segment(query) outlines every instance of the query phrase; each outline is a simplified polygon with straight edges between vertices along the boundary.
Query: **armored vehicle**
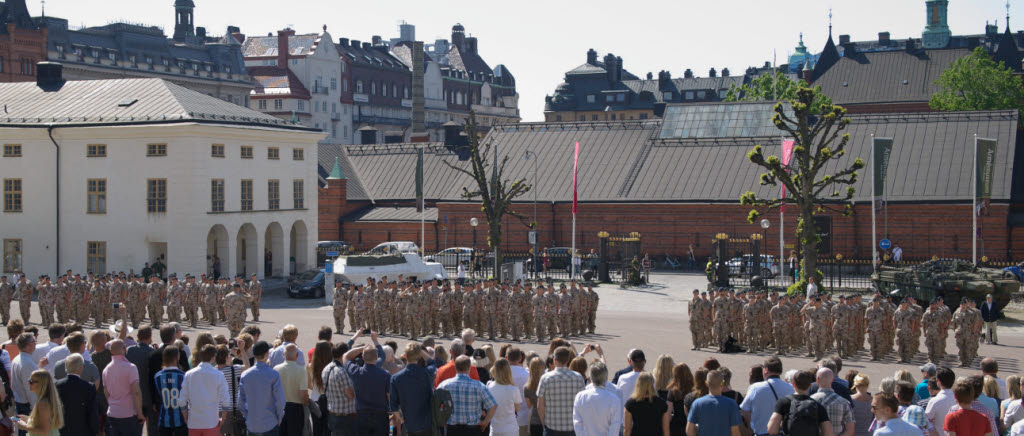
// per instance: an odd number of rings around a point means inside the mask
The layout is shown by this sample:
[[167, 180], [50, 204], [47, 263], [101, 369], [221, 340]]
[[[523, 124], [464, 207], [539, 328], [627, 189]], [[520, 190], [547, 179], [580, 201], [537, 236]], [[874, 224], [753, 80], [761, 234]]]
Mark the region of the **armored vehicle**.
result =
[[925, 305], [936, 296], [942, 296], [946, 304], [953, 310], [957, 308], [962, 297], [968, 297], [979, 303], [985, 300], [987, 294], [991, 294], [998, 307], [1003, 308], [1010, 302], [1012, 295], [1020, 289], [1021, 284], [1011, 272], [993, 268], [980, 268], [966, 261], [951, 259], [940, 259], [905, 267], [884, 267], [872, 276], [872, 280], [879, 291], [899, 297], [915, 297], [920, 304]]

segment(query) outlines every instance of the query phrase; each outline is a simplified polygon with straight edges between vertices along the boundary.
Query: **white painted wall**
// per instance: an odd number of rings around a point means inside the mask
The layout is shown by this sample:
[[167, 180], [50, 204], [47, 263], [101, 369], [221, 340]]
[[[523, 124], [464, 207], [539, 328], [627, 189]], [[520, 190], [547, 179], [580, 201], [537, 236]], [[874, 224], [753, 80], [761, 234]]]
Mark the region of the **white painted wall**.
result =
[[[23, 128], [0, 128], [4, 143], [22, 143], [23, 157], [0, 158], [0, 178], [21, 178], [23, 182], [23, 213], [0, 213], [0, 238], [23, 239], [23, 268], [30, 277], [71, 269], [77, 272], [86, 272], [88, 241], [106, 241], [108, 272], [133, 269], [138, 273], [146, 261], [152, 262], [151, 254], [166, 247], [167, 272], [204, 274], [210, 230], [219, 224], [229, 237], [219, 243], [223, 276], [243, 272], [237, 266], [238, 235], [243, 226], [256, 235], [252, 240], [246, 273], [264, 276], [263, 256], [266, 230], [275, 222], [281, 227], [283, 253], [274, 252], [275, 272], [283, 272], [289, 257], [296, 256], [299, 270], [313, 267], [317, 227], [317, 142], [323, 134], [253, 127], [181, 124], [54, 129], [53, 135], [61, 150], [60, 179], [61, 248], [59, 268], [56, 262], [55, 148], [45, 129]], [[146, 178], [167, 178], [167, 213], [156, 214], [146, 212]], [[107, 181], [107, 208], [105, 214], [87, 214], [86, 179], [104, 177]], [[225, 213], [211, 213], [211, 179], [225, 180]], [[241, 179], [253, 179], [254, 211], [241, 212]], [[268, 211], [268, 179], [279, 179], [281, 210]], [[304, 181], [304, 209], [293, 210], [293, 182], [296, 178]], [[146, 157], [147, 143], [167, 143], [167, 157]], [[107, 144], [107, 157], [86, 157], [87, 144]], [[211, 144], [225, 144], [226, 158], [211, 157]], [[240, 159], [241, 145], [254, 147], [254, 159]], [[279, 147], [280, 160], [267, 159], [268, 147]], [[304, 160], [293, 160], [292, 149], [304, 148]], [[293, 226], [299, 230], [300, 241], [290, 241]]]

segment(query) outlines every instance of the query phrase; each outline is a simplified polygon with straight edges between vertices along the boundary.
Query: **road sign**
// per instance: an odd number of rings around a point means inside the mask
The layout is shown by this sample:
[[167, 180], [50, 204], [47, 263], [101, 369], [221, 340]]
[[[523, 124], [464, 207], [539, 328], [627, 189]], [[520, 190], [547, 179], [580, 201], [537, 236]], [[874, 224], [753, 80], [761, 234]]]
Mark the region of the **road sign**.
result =
[[528, 234], [528, 243], [532, 245], [537, 243], [536, 242], [536, 232], [531, 230]]
[[879, 241], [879, 247], [883, 250], [888, 250], [891, 246], [891, 241], [887, 239], [883, 239]]
[[340, 253], [337, 251], [327, 251], [325, 254], [326, 256], [331, 257], [335, 257], [339, 256]]
[[327, 262], [325, 265], [325, 267], [324, 272], [330, 274], [334, 273], [333, 272], [333, 263], [331, 262]]

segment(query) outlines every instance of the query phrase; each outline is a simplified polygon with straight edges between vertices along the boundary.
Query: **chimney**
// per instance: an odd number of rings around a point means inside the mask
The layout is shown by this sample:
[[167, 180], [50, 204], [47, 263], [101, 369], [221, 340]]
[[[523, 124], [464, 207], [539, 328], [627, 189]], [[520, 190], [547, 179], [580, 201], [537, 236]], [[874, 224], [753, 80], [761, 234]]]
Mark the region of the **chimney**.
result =
[[976, 36], [971, 36], [969, 37], [968, 38], [968, 43], [967, 47], [968, 49], [973, 51], [973, 49], [979, 46], [980, 46], [980, 37]]
[[857, 54], [856, 44], [851, 42], [846, 42], [848, 43], [842, 44], [843, 50], [843, 57], [851, 57]]
[[723, 68], [721, 72], [722, 77], [729, 77], [730, 75], [729, 69], [727, 68]]
[[48, 88], [58, 88], [64, 83], [64, 79], [62, 77], [62, 64], [54, 62], [40, 62], [36, 64], [37, 80], [37, 86], [45, 90]]
[[914, 53], [916, 50], [916, 43], [914, 39], [912, 38], [908, 38], [906, 42], [906, 45], [905, 49], [907, 53]]
[[382, 44], [382, 37], [378, 35], [373, 35], [371, 40], [373, 46], [378, 46]]
[[287, 28], [286, 29], [278, 31], [278, 48], [277, 63], [278, 67], [285, 68], [287, 67], [287, 63], [289, 51], [289, 45], [288, 38], [295, 34], [294, 30]]
[[206, 38], [206, 31], [205, 27], [196, 27], [196, 34], [197, 38], [201, 39], [201, 40]]
[[362, 44], [362, 48], [367, 51], [372, 49], [372, 44], [369, 42], [363, 42]]
[[772, 68], [772, 65], [770, 61], [765, 61], [764, 64], [763, 68]]
[[653, 74], [652, 72], [648, 72], [646, 77], [648, 81], [649, 80], [653, 80]]
[[[424, 45], [422, 41], [414, 41], [412, 44], [412, 88], [411, 92], [412, 102], [412, 119], [413, 135], [426, 133], [425, 122], [425, 99], [424, 76], [425, 72], [424, 63]], [[427, 138], [429, 141], [429, 134]]]
[[886, 31], [884, 32], [879, 32], [878, 35], [878, 42], [883, 45], [889, 45], [890, 43], [890, 32]]
[[692, 78], [694, 77], [693, 73], [691, 69], [686, 69], [684, 72], [684, 78]]
[[239, 43], [243, 43], [245, 39], [246, 35], [240, 33], [240, 27], [234, 26], [227, 26], [227, 34], [235, 38]]
[[351, 44], [352, 48], [359, 49], [361, 48], [361, 41], [357, 40], [351, 40]]
[[715, 69], [715, 68], [711, 67], [709, 71], [709, 77], [713, 78], [716, 77], [717, 77], [717, 73]]
[[476, 54], [478, 51], [478, 39], [475, 37], [466, 37], [467, 52]]
[[463, 26], [459, 23], [458, 23], [452, 27], [452, 44], [456, 46], [460, 51], [465, 49], [465, 30]]
[[339, 38], [339, 45], [343, 47], [349, 47], [350, 45], [349, 39], [347, 38]]
[[618, 71], [617, 63], [618, 63], [617, 59], [613, 54], [609, 53], [604, 58], [605, 67], [607, 72], [607, 78], [609, 83], [613, 84], [619, 81], [617, 75]]
[[592, 48], [588, 50], [587, 55], [587, 63], [591, 65], [597, 65], [597, 52]]
[[659, 91], [671, 90], [671, 77], [670, 72], [662, 70], [664, 71], [659, 72], [658, 79], [658, 85]]
[[840, 45], [849, 43], [850, 41], [850, 35], [846, 34], [841, 34], [839, 37], [839, 43]]

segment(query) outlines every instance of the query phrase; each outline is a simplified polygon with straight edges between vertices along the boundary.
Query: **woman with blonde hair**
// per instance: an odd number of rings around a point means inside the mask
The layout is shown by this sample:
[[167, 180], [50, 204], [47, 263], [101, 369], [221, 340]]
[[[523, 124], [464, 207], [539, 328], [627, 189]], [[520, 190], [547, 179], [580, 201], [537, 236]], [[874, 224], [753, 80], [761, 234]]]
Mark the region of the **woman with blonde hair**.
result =
[[871, 436], [870, 425], [874, 418], [874, 415], [871, 409], [872, 397], [868, 391], [870, 386], [870, 380], [867, 375], [860, 373], [854, 378], [853, 387], [854, 393], [851, 397], [853, 401], [853, 414], [855, 422], [855, 436]]
[[63, 417], [64, 413], [61, 400], [58, 395], [53, 378], [46, 370], [37, 370], [31, 373], [29, 380], [30, 391], [38, 397], [37, 401], [29, 416], [18, 415], [19, 421], [16, 421], [17, 427], [32, 436], [57, 436], [64, 424]]
[[655, 379], [651, 373], [645, 371], [639, 375], [633, 392], [625, 404], [624, 421], [625, 436], [637, 435], [646, 436], [668, 436], [671, 411], [667, 402], [658, 396], [655, 387]]
[[666, 400], [668, 392], [668, 387], [672, 380], [675, 363], [671, 356], [665, 355], [663, 354], [658, 357], [653, 373], [655, 380], [655, 388], [659, 397]]
[[[1002, 400], [1000, 406], [1000, 422], [1003, 422], [1007, 428], [1011, 428], [1016, 422], [1021, 420], [1024, 416], [1024, 412], [1021, 412], [1022, 408], [1022, 399], [1021, 378], [1015, 375], [1012, 375], [1006, 378], [1006, 382], [1009, 398]], [[1012, 410], [1010, 406], [1016, 403], [1015, 410]], [[1011, 410], [1009, 418], [1007, 415], [1008, 410]]]
[[519, 404], [523, 402], [521, 391], [514, 384], [510, 365], [507, 359], [503, 358], [496, 360], [491, 369], [492, 380], [486, 384], [497, 405], [497, 409], [490, 423], [490, 435], [497, 436], [518, 436], [519, 428], [516, 415], [519, 410]]
[[538, 403], [537, 391], [541, 377], [545, 373], [546, 369], [545, 360], [539, 357], [530, 358], [528, 366], [529, 378], [527, 383], [524, 388], [524, 393], [525, 401], [530, 410], [530, 436], [543, 436], [543, 426], [537, 411], [537, 401]]
[[490, 364], [486, 367], [489, 371], [497, 361], [497, 357], [493, 347], [491, 344], [487, 344], [481, 347]]

